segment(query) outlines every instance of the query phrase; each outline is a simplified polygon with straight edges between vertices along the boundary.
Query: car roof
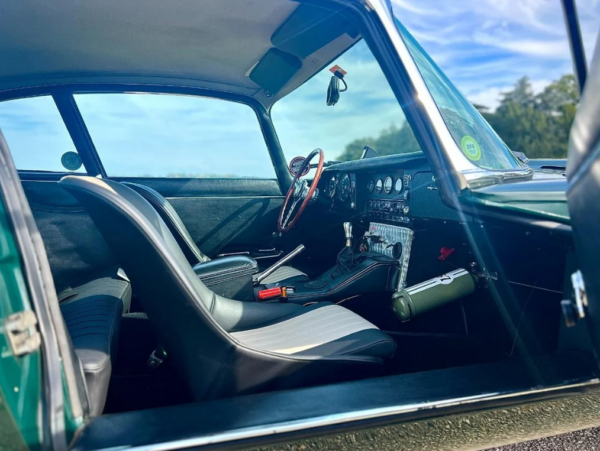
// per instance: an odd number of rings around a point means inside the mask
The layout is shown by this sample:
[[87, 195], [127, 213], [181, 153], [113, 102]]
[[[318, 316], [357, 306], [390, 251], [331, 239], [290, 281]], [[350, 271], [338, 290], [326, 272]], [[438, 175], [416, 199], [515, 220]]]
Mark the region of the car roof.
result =
[[[360, 36], [343, 33], [310, 54], [299, 59], [300, 67], [277, 93], [270, 92], [250, 77], [253, 69], [273, 46], [271, 37], [292, 15], [299, 7], [298, 3], [286, 0], [102, 0], [92, 1], [70, 0], [27, 0], [0, 2], [0, 92], [20, 88], [62, 84], [120, 84], [125, 83], [196, 87], [223, 91], [255, 97], [267, 107], [303, 83], [358, 40]], [[273, 73], [277, 73], [278, 67], [272, 66]]]

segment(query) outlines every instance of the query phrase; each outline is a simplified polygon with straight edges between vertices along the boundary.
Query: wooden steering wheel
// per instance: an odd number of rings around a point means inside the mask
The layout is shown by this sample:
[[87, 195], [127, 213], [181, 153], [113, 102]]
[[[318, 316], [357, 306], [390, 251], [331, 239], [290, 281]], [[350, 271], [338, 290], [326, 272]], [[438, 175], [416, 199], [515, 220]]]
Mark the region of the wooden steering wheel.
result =
[[[320, 149], [314, 149], [303, 162], [301, 167], [295, 172], [293, 181], [288, 191], [278, 219], [278, 229], [280, 233], [287, 232], [293, 227], [300, 217], [313, 197], [321, 176], [324, 164], [324, 152]], [[318, 154], [319, 160], [314, 177], [310, 186], [306, 180], [300, 181], [300, 178], [307, 174], [310, 169], [310, 161]], [[292, 217], [293, 212], [297, 205], [301, 200], [302, 202], [296, 214]], [[286, 215], [286, 209], [292, 200], [289, 210]]]

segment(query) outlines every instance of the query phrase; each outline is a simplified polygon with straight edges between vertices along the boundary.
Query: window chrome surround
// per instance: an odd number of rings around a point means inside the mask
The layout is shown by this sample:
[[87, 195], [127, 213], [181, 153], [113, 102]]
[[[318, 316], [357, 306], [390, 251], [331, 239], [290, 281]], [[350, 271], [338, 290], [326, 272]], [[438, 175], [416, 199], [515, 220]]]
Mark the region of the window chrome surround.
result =
[[534, 171], [530, 168], [503, 170], [488, 170], [481, 168], [473, 163], [462, 153], [450, 132], [416, 64], [396, 26], [391, 5], [387, 0], [363, 0], [366, 5], [378, 16], [404, 67], [406, 72], [412, 83], [417, 94], [417, 99], [422, 106], [437, 135], [442, 148], [448, 157], [459, 177], [459, 184], [461, 189], [468, 188], [475, 188], [488, 185], [501, 183], [507, 180], [530, 179]]

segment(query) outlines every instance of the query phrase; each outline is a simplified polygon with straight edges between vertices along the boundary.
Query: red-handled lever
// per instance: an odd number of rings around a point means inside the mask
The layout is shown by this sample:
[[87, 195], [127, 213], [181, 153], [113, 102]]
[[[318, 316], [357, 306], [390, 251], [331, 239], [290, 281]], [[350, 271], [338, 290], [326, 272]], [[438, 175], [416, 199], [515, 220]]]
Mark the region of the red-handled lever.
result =
[[258, 299], [261, 300], [273, 298], [277, 297], [281, 297], [283, 296], [283, 292], [282, 287], [277, 287], [268, 289], [258, 291]]

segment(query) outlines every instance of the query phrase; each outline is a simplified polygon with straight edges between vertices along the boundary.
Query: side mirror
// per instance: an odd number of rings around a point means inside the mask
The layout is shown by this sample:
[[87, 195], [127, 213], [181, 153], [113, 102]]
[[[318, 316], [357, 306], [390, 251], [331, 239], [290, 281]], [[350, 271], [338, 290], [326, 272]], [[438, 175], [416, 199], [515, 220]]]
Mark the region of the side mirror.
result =
[[[341, 72], [343, 71], [338, 66], [334, 66], [334, 68], [330, 69], [335, 74], [331, 77], [327, 91], [327, 101], [326, 99], [327, 106], [334, 106], [338, 102], [340, 97], [340, 93], [347, 91], [348, 87], [344, 79], [345, 72]], [[340, 89], [340, 80], [344, 85], [344, 89]]]

